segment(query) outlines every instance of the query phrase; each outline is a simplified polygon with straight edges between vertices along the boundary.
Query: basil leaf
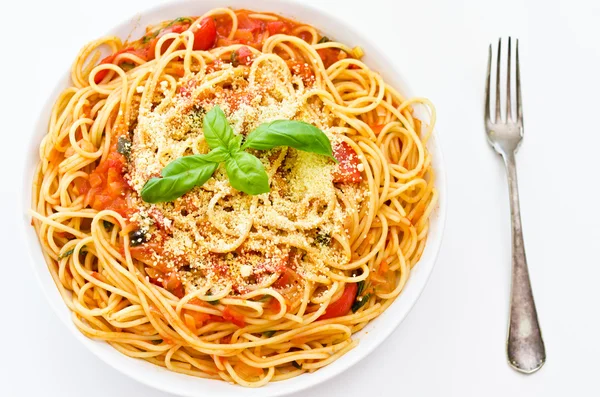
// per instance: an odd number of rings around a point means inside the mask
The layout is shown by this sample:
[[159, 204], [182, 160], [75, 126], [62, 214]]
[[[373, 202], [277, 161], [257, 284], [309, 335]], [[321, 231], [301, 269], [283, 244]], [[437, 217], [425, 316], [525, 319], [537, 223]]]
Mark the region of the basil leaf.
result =
[[302, 365], [296, 361], [292, 361], [291, 363], [294, 367], [298, 369], [302, 369]]
[[228, 147], [229, 143], [234, 137], [233, 129], [231, 127], [222, 109], [216, 104], [205, 116], [203, 120], [203, 130], [205, 139], [209, 147], [212, 149], [219, 147]]
[[323, 36], [318, 42], [318, 44], [326, 43], [330, 41], [330, 40], [327, 36]]
[[230, 152], [239, 151], [241, 147], [241, 143], [243, 139], [244, 138], [240, 135], [235, 135], [229, 142], [227, 148]]
[[218, 148], [211, 150], [208, 154], [204, 155], [204, 156], [206, 160], [214, 162], [219, 163], [226, 161], [230, 156], [230, 151], [226, 148], [222, 147], [218, 147]]
[[261, 334], [265, 336], [267, 337], [271, 337], [277, 332], [274, 330], [268, 330], [270, 331], [266, 331]]
[[253, 195], [257, 195], [270, 191], [268, 177], [263, 165], [259, 159], [249, 153], [242, 151], [234, 151], [226, 162], [225, 167], [231, 186], [238, 190]]
[[161, 170], [161, 175], [164, 177], [176, 176], [203, 166], [208, 163], [218, 163], [227, 159], [228, 152], [222, 149], [218, 149], [210, 152], [208, 154], [192, 155], [181, 157], [171, 162]]
[[269, 123], [265, 123], [260, 125], [248, 135], [242, 149], [249, 148], [260, 150], [267, 150], [279, 146], [286, 146], [308, 152], [324, 155], [334, 160], [331, 144], [327, 136], [318, 128], [310, 124], [301, 121], [287, 120], [277, 120]]
[[165, 202], [172, 201], [182, 196], [196, 186], [201, 186], [213, 175], [219, 164], [201, 157], [204, 155], [195, 155], [180, 158], [170, 163], [161, 172], [164, 178], [152, 178], [145, 184], [141, 192], [141, 196], [144, 201], [151, 203]]

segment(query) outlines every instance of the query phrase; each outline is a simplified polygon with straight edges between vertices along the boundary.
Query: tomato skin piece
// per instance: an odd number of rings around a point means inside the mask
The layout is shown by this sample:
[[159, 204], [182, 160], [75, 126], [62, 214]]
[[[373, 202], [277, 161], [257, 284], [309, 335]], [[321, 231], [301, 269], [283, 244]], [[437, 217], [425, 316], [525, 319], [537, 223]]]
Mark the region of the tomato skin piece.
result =
[[267, 31], [268, 29], [270, 35], [276, 35], [274, 34], [284, 33], [287, 31], [287, 27], [285, 23], [282, 21], [272, 21], [267, 23]]
[[[156, 46], [160, 38], [165, 35], [169, 33], [182, 33], [188, 29], [190, 25], [186, 23], [182, 24], [178, 24], [165, 28], [153, 39], [149, 42], [147, 47], [144, 50], [146, 55], [146, 59], [150, 60], [154, 59], [155, 55]], [[161, 48], [161, 53], [165, 52], [171, 44], [172, 40], [168, 40], [164, 42]]]
[[253, 33], [253, 34], [257, 33], [261, 33], [265, 31], [266, 27], [265, 23], [263, 21], [250, 18], [248, 14], [244, 13], [240, 13], [242, 14], [238, 14], [238, 29], [243, 30], [247, 30]]
[[329, 319], [346, 315], [350, 310], [352, 305], [356, 298], [358, 287], [358, 283], [350, 283], [346, 285], [341, 297], [334, 302], [329, 304], [323, 315], [321, 315], [317, 320], [322, 320]]
[[210, 17], [208, 17], [201, 20], [199, 28], [194, 31], [194, 43], [193, 50], [207, 50], [213, 47], [215, 43], [217, 35], [216, 25], [214, 19]]
[[358, 168], [358, 166], [361, 162], [353, 148], [346, 142], [342, 141], [333, 148], [333, 155], [339, 163], [338, 168], [334, 173], [333, 177], [333, 181], [337, 183], [360, 183], [362, 179], [361, 173]]

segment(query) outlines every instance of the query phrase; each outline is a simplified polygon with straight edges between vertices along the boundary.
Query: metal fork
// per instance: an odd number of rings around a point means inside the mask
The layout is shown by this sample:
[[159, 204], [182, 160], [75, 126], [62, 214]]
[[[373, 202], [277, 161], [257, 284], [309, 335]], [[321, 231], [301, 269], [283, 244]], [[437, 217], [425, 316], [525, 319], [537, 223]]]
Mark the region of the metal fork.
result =
[[508, 38], [508, 50], [506, 96], [506, 116], [503, 122], [501, 114], [500, 85], [501, 63], [501, 39], [499, 40], [496, 67], [496, 89], [495, 118], [493, 122], [490, 113], [490, 76], [492, 61], [492, 47], [490, 43], [487, 73], [485, 109], [485, 125], [488, 141], [496, 151], [503, 157], [507, 172], [511, 213], [512, 237], [512, 281], [510, 307], [510, 316], [507, 340], [507, 356], [509, 364], [517, 371], [529, 374], [539, 370], [543, 365], [546, 359], [545, 348], [541, 333], [531, 287], [525, 253], [520, 212], [515, 156], [523, 137], [523, 119], [518, 44], [516, 39], [516, 120], [513, 116], [511, 101], [511, 38]]

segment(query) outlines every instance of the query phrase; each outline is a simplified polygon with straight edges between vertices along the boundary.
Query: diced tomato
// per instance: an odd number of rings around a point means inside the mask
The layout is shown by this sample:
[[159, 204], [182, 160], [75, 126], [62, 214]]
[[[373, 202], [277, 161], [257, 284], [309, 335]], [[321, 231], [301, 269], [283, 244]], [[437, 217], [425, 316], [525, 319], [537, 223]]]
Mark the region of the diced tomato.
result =
[[243, 30], [247, 30], [253, 33], [261, 33], [265, 31], [265, 24], [263, 21], [251, 18], [249, 16], [247, 13], [239, 13], [238, 16], [238, 29]]
[[223, 319], [224, 319], [231, 322], [241, 328], [245, 326], [245, 322], [244, 317], [243, 315], [237, 313], [228, 307], [226, 307], [223, 312]]
[[347, 314], [350, 310], [353, 303], [356, 298], [358, 287], [357, 283], [349, 283], [351, 284], [346, 284], [345, 288], [340, 298], [334, 302], [329, 304], [324, 314], [320, 316], [318, 320], [323, 320], [343, 316]]
[[290, 275], [288, 271], [286, 270], [278, 279], [278, 280], [274, 282], [272, 286], [277, 289], [282, 289], [287, 287], [290, 283]]
[[288, 60], [286, 62], [290, 70], [293, 75], [297, 75], [301, 77], [305, 85], [312, 85], [315, 79], [313, 71], [309, 65], [305, 62], [298, 61], [294, 60]]
[[270, 35], [273, 35], [281, 33], [286, 33], [288, 30], [288, 28], [284, 22], [280, 21], [272, 21], [267, 23], [267, 28], [268, 30]]
[[239, 29], [235, 32], [234, 37], [234, 39], [239, 40], [240, 43], [242, 43], [246, 44], [254, 41], [254, 35], [252, 31], [244, 29]]
[[385, 124], [381, 124], [377, 125], [374, 125], [370, 126], [375, 135], [379, 135], [384, 127], [385, 127]]
[[89, 177], [90, 188], [87, 192], [85, 198], [84, 203], [99, 211], [107, 209], [116, 211], [124, 217], [128, 217], [134, 212], [127, 204], [125, 197], [131, 190], [128, 184], [123, 177], [125, 160], [123, 156], [117, 152], [114, 144], [106, 160], [99, 164]]
[[201, 20], [199, 29], [194, 30], [194, 43], [193, 50], [207, 50], [213, 47], [217, 36], [216, 25], [214, 19], [210, 17], [208, 17]]
[[78, 191], [79, 195], [84, 196], [85, 196], [90, 189], [91, 187], [89, 181], [85, 179], [81, 178], [76, 178], [74, 182], [74, 184]]
[[276, 299], [275, 298], [271, 298], [267, 304], [265, 308], [272, 312], [277, 313], [281, 310], [281, 306], [280, 302]]
[[[128, 53], [132, 54], [146, 60], [147, 54], [145, 50], [137, 49], [132, 48], [134, 47], [130, 47], [117, 51], [117, 52], [106, 57], [99, 64], [109, 64], [114, 62], [118, 55]], [[94, 80], [95, 83], [98, 84], [102, 81], [107, 74], [108, 74], [109, 70], [105, 69], [100, 71], [95, 75]]]
[[129, 250], [133, 258], [142, 261], [148, 261], [155, 255], [161, 255], [163, 250], [162, 251], [162, 246], [155, 242], [150, 242], [145, 244], [137, 246], [132, 247], [130, 246]]
[[241, 47], [235, 51], [235, 55], [231, 59], [235, 59], [238, 64], [248, 66], [252, 64], [253, 60], [253, 54], [251, 50], [246, 46]]
[[188, 310], [184, 309], [184, 313], [189, 315], [194, 318], [195, 323], [196, 327], [200, 327], [211, 318], [211, 315], [205, 313], [199, 312], [192, 310]]
[[185, 295], [184, 288], [180, 279], [177, 272], [173, 271], [167, 275], [167, 279], [165, 280], [164, 285], [165, 289], [172, 293], [179, 298], [181, 298]]
[[148, 275], [150, 282], [153, 284], [163, 288], [170, 292], [174, 295], [181, 299], [185, 296], [185, 293], [183, 285], [179, 277], [177, 272], [171, 271], [166, 275], [162, 272], [152, 268], [146, 268], [146, 272]]
[[333, 181], [339, 183], [359, 183], [362, 179], [361, 173], [358, 168], [358, 166], [361, 162], [356, 153], [348, 143], [343, 141], [333, 148], [333, 154], [337, 161], [339, 162], [338, 167], [333, 176]]
[[324, 64], [325, 68], [327, 68], [336, 62], [341, 59], [340, 54], [341, 50], [333, 48], [324, 48], [317, 50], [317, 51], [322, 60]]

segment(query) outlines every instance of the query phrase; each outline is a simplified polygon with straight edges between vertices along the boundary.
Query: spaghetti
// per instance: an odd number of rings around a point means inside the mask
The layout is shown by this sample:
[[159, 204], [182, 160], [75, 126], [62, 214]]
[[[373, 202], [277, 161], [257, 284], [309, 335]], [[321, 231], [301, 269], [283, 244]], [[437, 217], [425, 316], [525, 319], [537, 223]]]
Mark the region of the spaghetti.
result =
[[[315, 28], [272, 14], [222, 8], [212, 10], [200, 17], [180, 18], [147, 28], [145, 37], [125, 45], [116, 37], [105, 37], [84, 46], [74, 63], [71, 76], [73, 84], [60, 95], [53, 109], [48, 132], [40, 146], [40, 161], [33, 183], [33, 220], [49, 269], [80, 331], [91, 338], [104, 340], [121, 352], [182, 373], [255, 387], [317, 370], [343, 355], [358, 343], [351, 336], [384, 311], [402, 291], [412, 267], [418, 262], [426, 242], [429, 218], [437, 199], [427, 142], [435, 120], [434, 108], [426, 99], [405, 99], [360, 60], [363, 51], [322, 37]], [[145, 183], [175, 158], [208, 152], [201, 121], [208, 110], [216, 105], [222, 107], [236, 134], [243, 136], [259, 124], [281, 119], [306, 121], [322, 130], [329, 137], [337, 163], [315, 154], [284, 147], [255, 153], [269, 176], [270, 192], [254, 196], [232, 189], [221, 166], [207, 182], [171, 202], [152, 204], [144, 202], [139, 194]], [[431, 122], [425, 126], [412, 114], [419, 103], [431, 111]], [[99, 47], [107, 46], [112, 54], [100, 61]]]

